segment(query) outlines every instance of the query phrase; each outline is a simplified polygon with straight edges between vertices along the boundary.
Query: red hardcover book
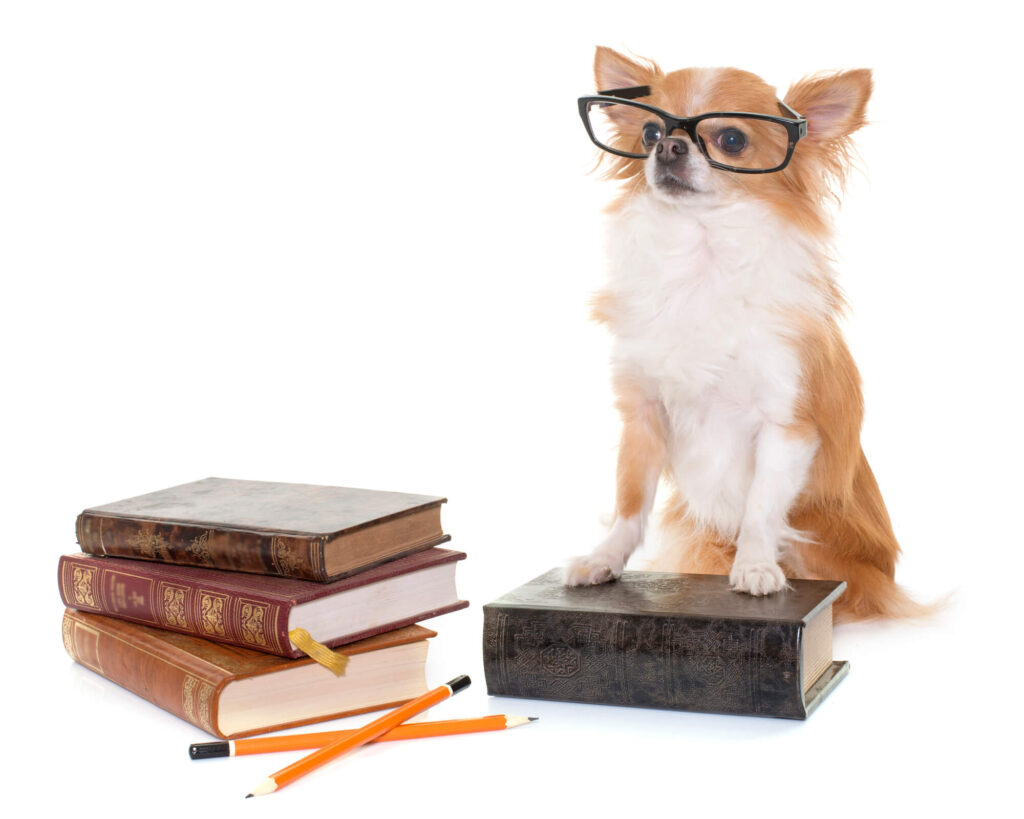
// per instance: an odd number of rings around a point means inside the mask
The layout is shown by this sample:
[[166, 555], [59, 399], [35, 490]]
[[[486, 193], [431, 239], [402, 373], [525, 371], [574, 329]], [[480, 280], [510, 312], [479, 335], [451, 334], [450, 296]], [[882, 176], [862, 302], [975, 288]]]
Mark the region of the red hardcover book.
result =
[[303, 627], [316, 641], [335, 647], [467, 607], [469, 602], [457, 598], [454, 569], [465, 553], [435, 548], [398, 559], [331, 584], [82, 554], [61, 556], [58, 570], [60, 593], [66, 606], [290, 658], [305, 656], [289, 641], [288, 632]]
[[442, 497], [352, 488], [214, 478], [208, 478], [85, 510], [78, 516], [76, 532], [83, 553], [328, 582], [414, 552], [436, 546], [450, 539], [442, 530], [440, 515]]

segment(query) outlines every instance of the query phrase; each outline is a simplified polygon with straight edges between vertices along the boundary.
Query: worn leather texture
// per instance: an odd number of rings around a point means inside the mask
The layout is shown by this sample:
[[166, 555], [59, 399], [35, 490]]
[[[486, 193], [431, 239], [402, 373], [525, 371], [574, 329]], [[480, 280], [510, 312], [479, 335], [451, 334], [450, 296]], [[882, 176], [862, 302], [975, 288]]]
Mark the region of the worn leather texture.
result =
[[[226, 739], [394, 706], [400, 703], [379, 703], [376, 707], [325, 714], [316, 719], [274, 725], [228, 737], [218, 731], [218, 698], [225, 685], [232, 680], [272, 673], [298, 664], [314, 664], [311, 658], [292, 660], [69, 608], [64, 612], [63, 633], [65, 648], [74, 660], [115, 683], [207, 732]], [[353, 655], [435, 637], [437, 632], [415, 625], [353, 643], [346, 648], [346, 654]]]
[[[432, 549], [388, 562], [376, 568], [330, 583], [314, 583], [302, 580], [82, 554], [61, 556], [58, 568], [59, 591], [66, 606], [292, 658], [305, 656], [288, 641], [289, 615], [294, 605], [329, 596], [341, 595], [362, 586], [464, 559], [465, 553], [442, 549]], [[469, 606], [466, 601], [453, 600], [448, 606], [428, 611], [410, 611], [399, 619], [356, 632], [317, 639], [332, 648]]]
[[727, 576], [626, 572], [619, 581], [597, 586], [569, 588], [562, 584], [560, 571], [554, 569], [484, 607], [483, 655], [488, 691], [494, 695], [802, 719], [808, 715], [801, 675], [801, 635], [806, 622], [833, 602], [846, 586], [836, 581], [791, 581], [792, 588], [771, 596], [759, 598], [731, 591]]
[[347, 575], [404, 554], [426, 549], [451, 539], [441, 532], [439, 513], [426, 514], [446, 501], [441, 497], [351, 488], [209, 478], [85, 510], [78, 516], [76, 530], [79, 545], [86, 553], [328, 582], [343, 575], [328, 573], [326, 549], [344, 549], [346, 541], [363, 530], [415, 515], [422, 518], [422, 524], [403, 534], [408, 540], [400, 554], [371, 555]]

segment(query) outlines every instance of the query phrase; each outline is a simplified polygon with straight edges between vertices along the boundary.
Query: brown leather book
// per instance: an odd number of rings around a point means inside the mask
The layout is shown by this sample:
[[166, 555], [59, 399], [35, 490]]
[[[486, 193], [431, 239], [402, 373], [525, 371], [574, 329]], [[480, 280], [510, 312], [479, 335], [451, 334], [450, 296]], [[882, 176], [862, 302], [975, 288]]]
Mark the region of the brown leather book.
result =
[[310, 659], [292, 660], [69, 608], [63, 619], [63, 640], [68, 653], [80, 664], [217, 737], [228, 739], [396, 706], [426, 693], [425, 664], [429, 639], [437, 633], [419, 626], [411, 626], [351, 644], [344, 650], [350, 660], [343, 676], [338, 677]]
[[446, 498], [363, 489], [213, 478], [209, 478], [84, 510], [77, 518], [77, 541], [85, 553], [327, 582], [344, 577], [390, 560], [435, 546], [450, 539], [441, 529], [440, 509]]
[[465, 553], [435, 548], [397, 559], [340, 580], [326, 583], [82, 554], [61, 556], [58, 569], [60, 594], [66, 606], [292, 658], [305, 656], [289, 639], [289, 632], [298, 627], [306, 630], [315, 641], [334, 647], [412, 624], [469, 606], [457, 596], [454, 571]]
[[627, 572], [616, 582], [586, 587], [565, 587], [559, 570], [552, 570], [484, 607], [484, 666], [489, 694], [605, 704], [805, 719], [848, 672], [849, 664], [832, 658], [832, 604], [845, 588], [845, 583], [835, 581], [791, 580], [791, 588], [762, 598], [731, 591], [727, 576]]

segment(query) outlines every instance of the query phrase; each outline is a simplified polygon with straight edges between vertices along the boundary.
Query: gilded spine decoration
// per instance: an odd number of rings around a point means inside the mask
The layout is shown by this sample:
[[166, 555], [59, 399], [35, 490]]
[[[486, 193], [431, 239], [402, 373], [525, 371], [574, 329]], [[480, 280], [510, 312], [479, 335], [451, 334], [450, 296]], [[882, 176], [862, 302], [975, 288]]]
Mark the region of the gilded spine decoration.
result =
[[111, 615], [123, 619], [241, 646], [288, 656], [293, 653], [286, 636], [286, 613], [281, 605], [264, 600], [244, 598], [235, 593], [147, 576], [145, 567], [137, 572], [103, 566], [104, 560], [69, 555], [62, 557], [59, 570], [59, 587], [65, 605]]
[[187, 549], [188, 553], [196, 560], [194, 565], [209, 566], [214, 565], [210, 550], [210, 539], [214, 532], [207, 530], [192, 540]]
[[220, 531], [188, 524], [167, 523], [112, 517], [107, 518], [83, 513], [78, 519], [77, 534], [82, 551], [88, 554], [122, 557], [168, 564], [197, 566], [265, 575], [273, 575], [320, 581], [327, 580], [323, 564], [323, 539], [317, 538], [275, 536], [255, 531], [235, 530]]
[[167, 584], [161, 584], [162, 592], [162, 599], [163, 625], [170, 628], [187, 629], [188, 625], [186, 614], [186, 600], [189, 590], [184, 587]]
[[226, 636], [224, 613], [227, 595], [219, 595], [208, 592], [200, 592], [200, 626], [203, 634], [214, 638]]
[[182, 710], [187, 720], [209, 732], [214, 733], [211, 716], [211, 708], [214, 692], [213, 686], [190, 674], [186, 674], [182, 688]]
[[266, 647], [268, 643], [266, 631], [266, 622], [269, 606], [251, 601], [242, 601], [240, 609], [240, 622], [242, 637], [245, 642], [255, 647]]
[[96, 585], [98, 570], [84, 567], [73, 567], [72, 572], [72, 597], [78, 607], [98, 608], [94, 592]]

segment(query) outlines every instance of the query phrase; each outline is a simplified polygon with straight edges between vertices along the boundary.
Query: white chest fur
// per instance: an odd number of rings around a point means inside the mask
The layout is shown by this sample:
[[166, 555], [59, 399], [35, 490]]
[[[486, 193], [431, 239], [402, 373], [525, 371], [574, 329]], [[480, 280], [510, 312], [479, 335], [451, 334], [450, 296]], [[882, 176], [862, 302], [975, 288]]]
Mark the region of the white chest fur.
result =
[[711, 207], [698, 204], [668, 205], [641, 195], [613, 218], [610, 250], [614, 368], [644, 383], [650, 398], [661, 403], [669, 423], [670, 470], [693, 515], [730, 537], [738, 532], [752, 479], [757, 436], [765, 423], [784, 426], [791, 421], [801, 388], [800, 360], [795, 335], [798, 317], [820, 318], [828, 307], [818, 278], [824, 269], [814, 248], [757, 202], [739, 202]]

